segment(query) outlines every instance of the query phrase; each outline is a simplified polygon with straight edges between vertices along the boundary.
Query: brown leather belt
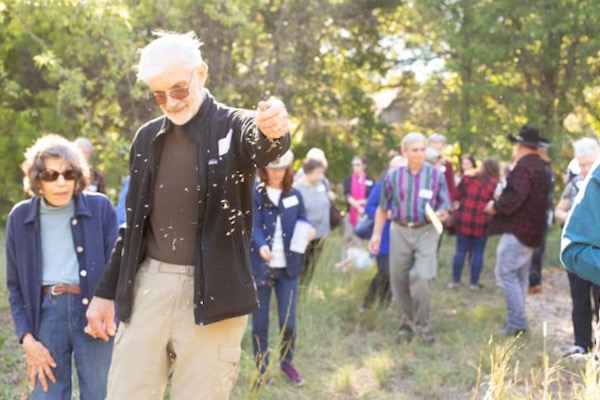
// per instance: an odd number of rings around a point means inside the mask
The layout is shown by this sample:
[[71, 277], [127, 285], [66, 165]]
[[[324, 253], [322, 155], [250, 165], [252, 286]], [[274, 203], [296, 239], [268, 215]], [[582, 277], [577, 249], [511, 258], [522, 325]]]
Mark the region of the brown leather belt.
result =
[[53, 295], [70, 294], [77, 295], [81, 295], [81, 289], [79, 285], [69, 284], [57, 284], [55, 285], [50, 285], [42, 286], [42, 293], [46, 294], [49, 293]]
[[398, 225], [409, 228], [418, 228], [423, 227], [429, 224], [430, 222], [408, 222], [395, 221]]

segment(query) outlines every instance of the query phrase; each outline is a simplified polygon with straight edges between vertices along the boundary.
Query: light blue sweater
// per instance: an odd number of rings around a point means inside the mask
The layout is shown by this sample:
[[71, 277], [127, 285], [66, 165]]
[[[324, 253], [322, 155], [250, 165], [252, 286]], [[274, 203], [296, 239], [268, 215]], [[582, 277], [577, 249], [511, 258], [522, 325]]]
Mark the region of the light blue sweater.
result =
[[40, 216], [42, 259], [42, 285], [65, 284], [79, 284], [79, 268], [77, 256], [74, 246], [73, 236], [71, 229], [71, 221], [75, 211], [74, 201], [72, 200], [66, 205], [62, 207], [54, 207], [50, 205], [42, 199], [40, 206]]

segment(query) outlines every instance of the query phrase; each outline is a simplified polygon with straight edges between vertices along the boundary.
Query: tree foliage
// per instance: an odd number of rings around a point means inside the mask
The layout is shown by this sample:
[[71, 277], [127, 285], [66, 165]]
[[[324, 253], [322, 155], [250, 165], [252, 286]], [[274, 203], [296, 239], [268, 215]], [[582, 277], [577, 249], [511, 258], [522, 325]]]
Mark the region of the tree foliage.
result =
[[[447, 129], [468, 151], [486, 152], [489, 148], [508, 151], [504, 137], [508, 133], [514, 133], [522, 123], [531, 123], [540, 127], [544, 135], [552, 139], [555, 158], [560, 155], [575, 134], [593, 134], [598, 124], [597, 101], [592, 95], [600, 83], [598, 74], [600, 41], [599, 17], [593, 10], [598, 4], [589, 0], [535, 0], [526, 2], [515, 0], [492, 1], [472, 0], [419, 0], [414, 2], [423, 36], [431, 52], [445, 60], [445, 109], [450, 119]], [[579, 124], [564, 124], [569, 117], [575, 118]], [[423, 42], [417, 42], [415, 46], [423, 46]]]
[[[353, 154], [365, 155], [375, 176], [385, 167], [389, 151], [397, 148], [400, 139], [407, 131], [443, 132], [464, 151], [476, 152], [481, 158], [492, 152], [508, 157], [510, 149], [504, 137], [526, 121], [539, 125], [554, 144], [554, 156], [569, 157], [568, 143], [574, 135], [593, 132], [600, 126], [599, 41], [600, 20], [594, 0], [411, 0], [236, 0], [224, 1], [164, 0], [0, 0], [0, 80], [4, 89], [0, 95], [0, 122], [5, 128], [1, 138], [0, 178], [3, 210], [22, 197], [20, 169], [23, 150], [44, 132], [55, 132], [70, 138], [87, 135], [96, 145], [95, 163], [105, 171], [114, 196], [126, 171], [128, 146], [137, 126], [160, 111], [148, 101], [148, 90], [135, 79], [136, 50], [152, 40], [152, 30], [195, 31], [204, 43], [202, 50], [209, 67], [208, 87], [220, 101], [239, 107], [253, 108], [259, 100], [274, 95], [285, 101], [293, 118], [294, 149], [298, 160], [314, 145], [324, 149], [330, 161], [328, 176], [337, 183], [350, 171], [349, 162]], [[389, 124], [380, 118], [373, 95], [385, 89], [394, 89], [400, 120]], [[423, 77], [417, 66], [441, 59], [444, 67]]]

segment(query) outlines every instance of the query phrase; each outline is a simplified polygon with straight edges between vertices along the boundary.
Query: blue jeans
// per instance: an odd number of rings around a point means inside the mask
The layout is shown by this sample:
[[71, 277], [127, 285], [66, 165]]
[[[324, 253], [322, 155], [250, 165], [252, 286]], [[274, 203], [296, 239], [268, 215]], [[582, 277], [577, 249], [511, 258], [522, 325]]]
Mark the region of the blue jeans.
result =
[[531, 257], [533, 252], [533, 248], [523, 245], [513, 234], [506, 233], [501, 235], [497, 248], [497, 252], [495, 274], [498, 285], [502, 288], [504, 295], [507, 308], [505, 330], [508, 332], [514, 332], [527, 329], [526, 302], [526, 297], [528, 289]]
[[256, 363], [262, 373], [264, 373], [269, 362], [268, 351], [269, 312], [272, 289], [274, 289], [277, 300], [279, 323], [280, 331], [283, 331], [283, 340], [281, 344], [281, 361], [291, 363], [293, 358], [293, 352], [295, 343], [297, 296], [299, 278], [290, 278], [286, 275], [285, 268], [271, 268], [265, 285], [258, 286], [257, 290], [259, 306], [253, 314], [252, 319], [253, 346]]
[[103, 400], [106, 396], [107, 375], [111, 360], [113, 340], [106, 342], [92, 338], [83, 331], [87, 323], [85, 316], [87, 306], [82, 304], [82, 296], [69, 294], [53, 295], [48, 293], [43, 296], [40, 329], [37, 339], [49, 350], [57, 366], [52, 369], [57, 382], [53, 384], [48, 380], [48, 392], [43, 392], [38, 379], [31, 395], [32, 400], [42, 399], [63, 400], [70, 400], [72, 389], [72, 357], [74, 356], [80, 391], [80, 400]]
[[470, 284], [474, 286], [478, 284], [483, 265], [484, 252], [487, 240], [487, 236], [475, 236], [456, 234], [456, 247], [453, 262], [453, 282], [458, 283], [461, 281], [461, 275], [466, 255], [470, 253], [471, 261], [471, 267]]

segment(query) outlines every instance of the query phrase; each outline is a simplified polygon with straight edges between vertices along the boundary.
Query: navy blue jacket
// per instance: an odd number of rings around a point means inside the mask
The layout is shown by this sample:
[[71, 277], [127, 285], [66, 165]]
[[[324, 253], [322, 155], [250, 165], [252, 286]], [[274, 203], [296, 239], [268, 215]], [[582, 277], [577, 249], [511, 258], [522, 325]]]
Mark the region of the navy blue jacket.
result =
[[[40, 226], [40, 198], [35, 197], [20, 202], [14, 206], [8, 217], [6, 235], [7, 282], [12, 315], [19, 340], [26, 334], [31, 333], [36, 338], [39, 330], [42, 296], [42, 250]], [[106, 196], [98, 193], [85, 192], [87, 193], [75, 196], [75, 213], [71, 220], [73, 246], [76, 250], [79, 264], [81, 294], [84, 304], [91, 300], [96, 286], [103, 272], [115, 242], [118, 228], [115, 210]]]
[[286, 262], [285, 273], [291, 279], [299, 276], [302, 266], [302, 254], [290, 251], [290, 245], [295, 225], [298, 220], [306, 220], [306, 213], [301, 194], [295, 188], [286, 193], [283, 191], [278, 205], [274, 205], [268, 198], [264, 184], [260, 184], [255, 188], [253, 197], [254, 205], [254, 221], [250, 257], [253, 277], [257, 285], [265, 285], [269, 268], [267, 263], [260, 255], [259, 251], [262, 246], [267, 245], [272, 248], [274, 237], [277, 216], [281, 216], [281, 221]]
[[[379, 205], [382, 186], [382, 182], [380, 179], [372, 188], [368, 196], [367, 201], [365, 208], [365, 213], [370, 218], [374, 220], [377, 209]], [[390, 220], [386, 219], [382, 233], [380, 245], [378, 255], [389, 255], [390, 229]]]

